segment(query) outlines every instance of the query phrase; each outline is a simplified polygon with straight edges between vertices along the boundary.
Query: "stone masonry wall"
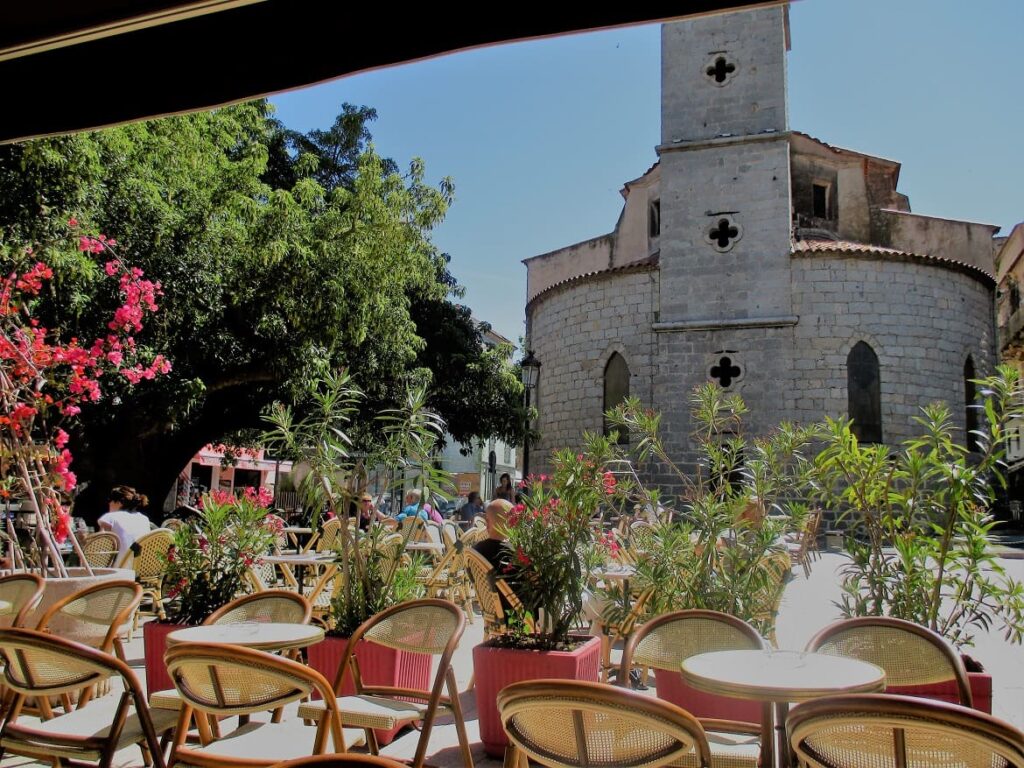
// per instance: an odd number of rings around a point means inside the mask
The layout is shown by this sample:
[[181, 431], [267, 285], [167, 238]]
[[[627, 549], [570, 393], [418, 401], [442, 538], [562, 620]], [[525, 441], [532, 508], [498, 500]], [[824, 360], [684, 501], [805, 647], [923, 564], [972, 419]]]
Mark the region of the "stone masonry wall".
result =
[[804, 421], [847, 415], [846, 359], [853, 345], [862, 340], [869, 344], [879, 357], [883, 440], [892, 447], [920, 432], [913, 419], [927, 403], [940, 399], [949, 403], [955, 424], [962, 430], [965, 419], [963, 368], [967, 356], [972, 355], [978, 377], [992, 372], [994, 365], [993, 296], [991, 287], [969, 275], [940, 266], [911, 261], [877, 260], [816, 254], [793, 258], [794, 308], [800, 319], [795, 331], [794, 377], [791, 382], [795, 416]]
[[542, 437], [531, 449], [530, 472], [547, 472], [550, 452], [556, 448], [579, 447], [584, 431], [600, 432], [603, 427], [603, 380], [604, 368], [613, 351], [623, 355], [631, 373], [630, 392], [647, 404], [651, 402], [653, 323], [657, 313], [658, 279], [655, 269], [595, 276], [554, 290], [538, 299], [528, 310], [528, 344], [542, 364], [537, 394], [539, 418], [535, 425]]

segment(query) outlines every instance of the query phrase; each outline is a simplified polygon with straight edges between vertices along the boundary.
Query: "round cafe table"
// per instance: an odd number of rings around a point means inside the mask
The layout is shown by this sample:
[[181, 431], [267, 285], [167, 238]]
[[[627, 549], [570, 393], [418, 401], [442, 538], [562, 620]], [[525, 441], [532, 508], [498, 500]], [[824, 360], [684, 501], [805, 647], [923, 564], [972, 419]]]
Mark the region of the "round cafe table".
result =
[[243, 623], [203, 625], [176, 630], [168, 634], [167, 641], [168, 647], [178, 643], [193, 642], [237, 645], [262, 651], [283, 651], [301, 649], [320, 642], [324, 637], [324, 631], [321, 627], [303, 624], [266, 622], [241, 622]]
[[762, 737], [762, 766], [791, 766], [790, 751], [785, 730], [785, 723], [789, 704], [810, 700], [824, 696], [851, 693], [878, 692], [885, 688], [885, 672], [877, 666], [855, 659], [808, 652], [769, 650], [735, 650], [698, 654], [683, 660], [681, 669], [685, 682], [694, 688], [710, 693], [736, 698], [771, 703], [771, 722], [765, 722]]

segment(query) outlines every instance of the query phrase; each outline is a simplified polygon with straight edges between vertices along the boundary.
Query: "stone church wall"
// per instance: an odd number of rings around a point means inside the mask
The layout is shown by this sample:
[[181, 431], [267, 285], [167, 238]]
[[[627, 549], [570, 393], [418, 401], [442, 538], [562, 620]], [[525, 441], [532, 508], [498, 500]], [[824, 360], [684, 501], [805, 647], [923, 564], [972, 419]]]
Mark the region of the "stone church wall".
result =
[[962, 430], [965, 419], [963, 369], [967, 355], [972, 356], [978, 376], [991, 372], [994, 366], [992, 288], [972, 275], [944, 267], [908, 260], [882, 260], [828, 255], [793, 258], [794, 307], [801, 320], [795, 329], [794, 377], [791, 385], [796, 417], [806, 421], [847, 414], [846, 358], [854, 344], [863, 339], [879, 357], [883, 440], [892, 447], [920, 432], [913, 419], [927, 403], [940, 399], [949, 403], [955, 424]]
[[534, 354], [542, 364], [536, 399], [539, 415], [535, 427], [543, 437], [531, 447], [531, 472], [544, 472], [549, 468], [548, 457], [553, 448], [579, 447], [584, 431], [600, 432], [603, 427], [603, 379], [605, 366], [614, 351], [622, 355], [631, 373], [630, 392], [650, 404], [651, 392], [653, 334], [650, 330], [657, 312], [658, 280], [656, 271], [646, 270], [594, 276], [553, 290], [537, 299], [528, 310], [528, 332]]

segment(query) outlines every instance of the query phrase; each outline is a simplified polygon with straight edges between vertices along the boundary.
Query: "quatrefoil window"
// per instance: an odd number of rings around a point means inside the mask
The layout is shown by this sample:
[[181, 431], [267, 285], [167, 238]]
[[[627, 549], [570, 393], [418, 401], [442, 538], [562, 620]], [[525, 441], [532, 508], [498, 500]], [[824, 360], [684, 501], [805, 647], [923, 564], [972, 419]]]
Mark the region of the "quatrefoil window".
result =
[[737, 363], [734, 357], [725, 354], [721, 354], [716, 361], [709, 369], [708, 374], [710, 379], [715, 381], [723, 388], [728, 388], [734, 383], [740, 380], [743, 375], [743, 370]]
[[709, 79], [711, 83], [717, 86], [724, 86], [734, 77], [737, 71], [737, 66], [735, 62], [730, 60], [723, 52], [715, 55], [705, 68], [705, 74]]
[[742, 227], [730, 215], [722, 214], [714, 214], [705, 232], [705, 240], [716, 250], [723, 253], [729, 251], [742, 236]]

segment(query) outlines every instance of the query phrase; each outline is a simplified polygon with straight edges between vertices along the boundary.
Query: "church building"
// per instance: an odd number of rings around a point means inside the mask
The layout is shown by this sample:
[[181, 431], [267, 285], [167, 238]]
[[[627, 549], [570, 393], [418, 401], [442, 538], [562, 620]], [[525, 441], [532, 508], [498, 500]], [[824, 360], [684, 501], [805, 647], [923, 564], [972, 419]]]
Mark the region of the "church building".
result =
[[532, 471], [543, 471], [551, 449], [579, 445], [583, 432], [604, 429], [603, 412], [630, 394], [662, 414], [663, 438], [680, 462], [691, 458], [688, 396], [696, 385], [710, 380], [742, 395], [751, 411], [745, 422], [752, 436], [768, 432], [783, 419], [802, 423], [849, 415], [861, 440], [896, 445], [919, 432], [913, 419], [929, 401], [947, 401], [961, 430], [967, 426], [974, 392], [968, 380], [991, 371], [995, 360], [993, 300], [996, 226], [911, 213], [910, 200], [898, 191], [900, 162], [840, 147], [789, 128], [787, 102], [788, 6], [779, 5], [665, 24], [662, 30], [661, 138], [656, 165], [623, 186], [623, 211], [610, 234], [527, 259], [528, 281], [526, 346], [542, 364], [534, 398], [540, 442], [533, 445]]

